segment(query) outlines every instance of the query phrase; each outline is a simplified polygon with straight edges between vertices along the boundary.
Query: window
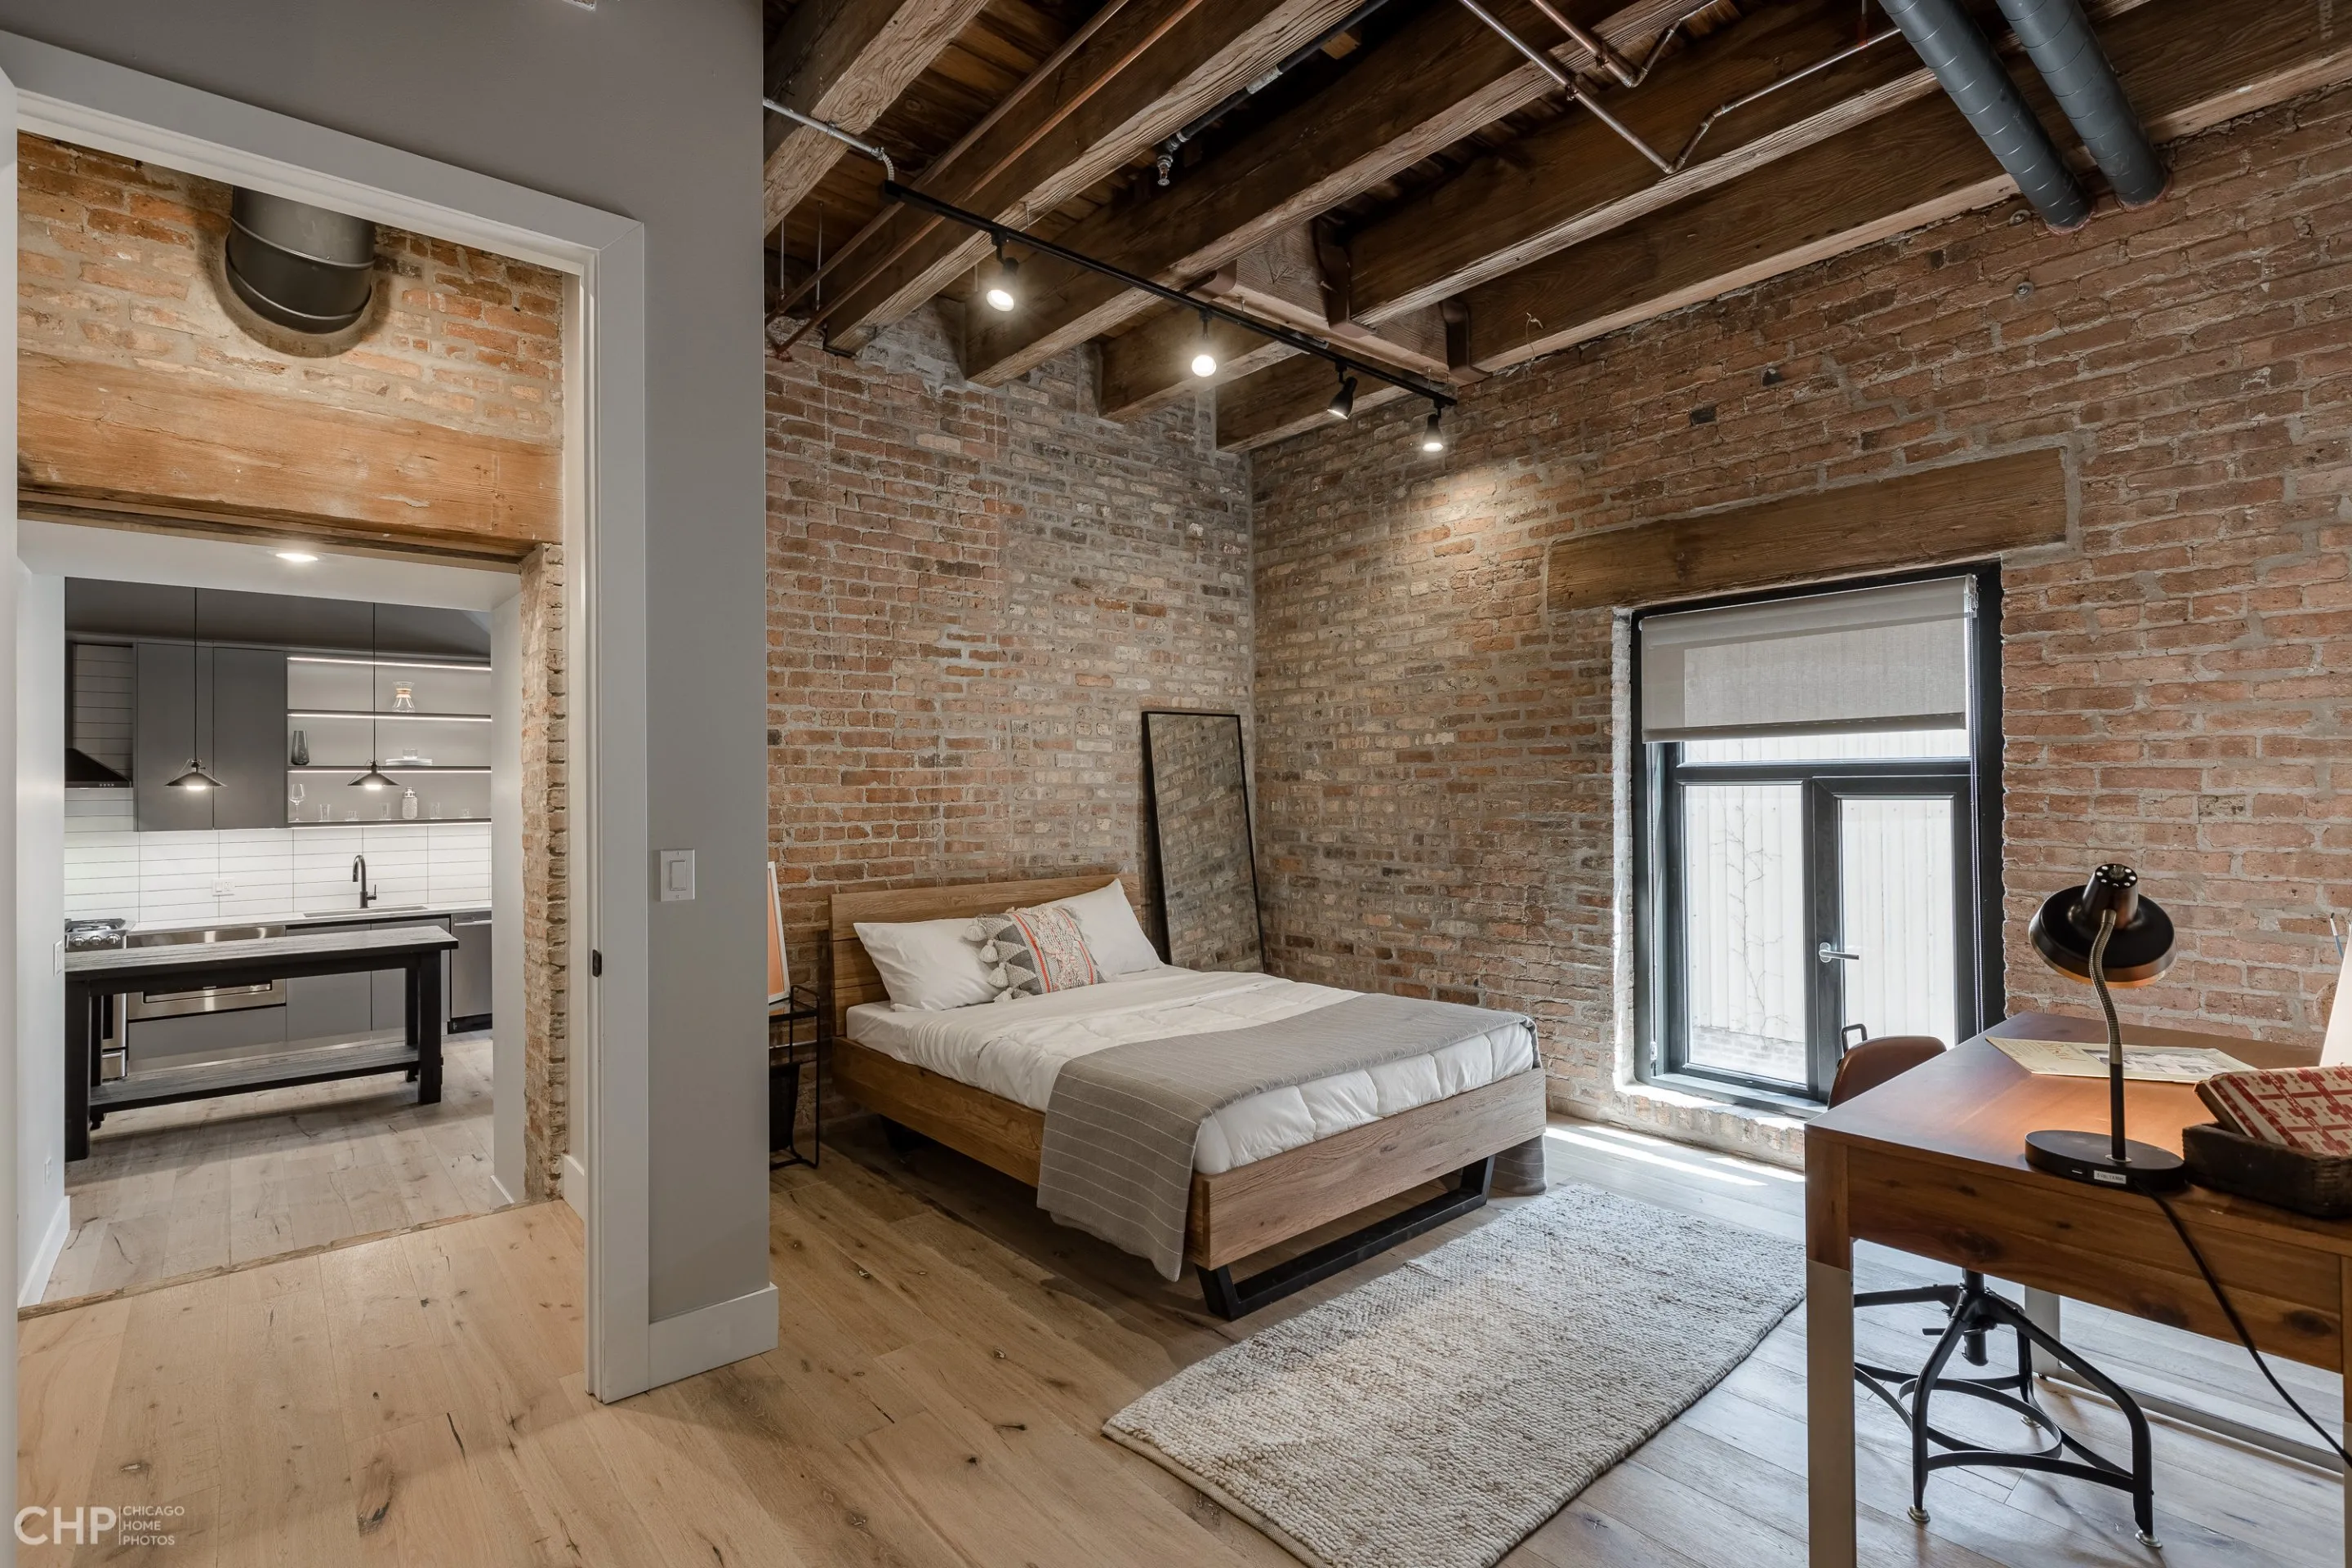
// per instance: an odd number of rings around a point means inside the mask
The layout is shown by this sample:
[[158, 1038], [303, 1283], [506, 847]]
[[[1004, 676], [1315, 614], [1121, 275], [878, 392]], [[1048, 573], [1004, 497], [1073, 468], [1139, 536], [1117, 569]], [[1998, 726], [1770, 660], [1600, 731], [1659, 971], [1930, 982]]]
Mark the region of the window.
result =
[[1638, 1026], [1645, 1079], [1785, 1106], [1823, 1100], [1843, 1049], [1858, 1038], [1924, 1033], [1954, 1043], [1999, 1016], [1998, 752], [1998, 574], [1991, 567], [1796, 595], [1648, 612], [1635, 618]]

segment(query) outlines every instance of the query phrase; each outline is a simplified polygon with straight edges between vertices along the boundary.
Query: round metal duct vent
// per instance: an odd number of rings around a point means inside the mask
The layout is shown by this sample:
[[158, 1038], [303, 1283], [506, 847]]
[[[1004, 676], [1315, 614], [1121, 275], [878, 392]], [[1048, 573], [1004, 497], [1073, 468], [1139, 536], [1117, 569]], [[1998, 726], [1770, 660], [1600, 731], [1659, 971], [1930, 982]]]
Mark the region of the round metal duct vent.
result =
[[226, 259], [227, 279], [240, 300], [266, 320], [299, 332], [326, 336], [351, 325], [365, 313], [373, 293], [376, 231], [373, 223], [260, 192], [236, 188], [233, 193]]

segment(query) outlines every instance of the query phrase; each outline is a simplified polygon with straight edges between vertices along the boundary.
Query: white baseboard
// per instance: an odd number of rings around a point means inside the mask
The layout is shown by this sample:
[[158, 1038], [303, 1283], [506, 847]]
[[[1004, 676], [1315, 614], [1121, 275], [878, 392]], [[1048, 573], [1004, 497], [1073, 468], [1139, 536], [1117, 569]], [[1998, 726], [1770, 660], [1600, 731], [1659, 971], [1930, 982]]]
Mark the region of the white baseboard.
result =
[[71, 1234], [69, 1195], [60, 1194], [37, 1251], [20, 1286], [18, 1303], [20, 1308], [37, 1304], [45, 1294], [55, 1266]]
[[568, 1152], [562, 1157], [561, 1183], [562, 1196], [584, 1220], [586, 1198], [584, 1167], [576, 1156]]
[[754, 1292], [650, 1323], [648, 1352], [651, 1386], [657, 1386], [773, 1349], [779, 1342], [779, 1295], [772, 1282]]

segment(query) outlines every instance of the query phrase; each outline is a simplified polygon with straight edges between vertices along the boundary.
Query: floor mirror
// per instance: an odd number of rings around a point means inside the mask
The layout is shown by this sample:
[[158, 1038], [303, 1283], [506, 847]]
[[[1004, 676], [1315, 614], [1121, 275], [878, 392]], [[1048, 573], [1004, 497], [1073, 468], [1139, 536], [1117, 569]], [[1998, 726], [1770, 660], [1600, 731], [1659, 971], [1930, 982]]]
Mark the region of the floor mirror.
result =
[[1147, 815], [1150, 823], [1158, 910], [1170, 963], [1196, 970], [1262, 972], [1264, 958], [1241, 718], [1237, 714], [1148, 710], [1142, 714]]

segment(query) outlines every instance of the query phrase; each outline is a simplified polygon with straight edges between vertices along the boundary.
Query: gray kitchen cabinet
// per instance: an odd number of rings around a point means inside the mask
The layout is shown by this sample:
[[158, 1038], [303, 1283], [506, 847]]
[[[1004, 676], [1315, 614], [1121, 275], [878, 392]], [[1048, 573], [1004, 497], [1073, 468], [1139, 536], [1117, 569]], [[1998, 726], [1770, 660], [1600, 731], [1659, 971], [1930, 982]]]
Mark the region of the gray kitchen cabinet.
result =
[[218, 829], [277, 827], [287, 824], [286, 773], [288, 749], [287, 656], [283, 651], [225, 646], [212, 650], [214, 773], [224, 787], [215, 794], [213, 826]]
[[[136, 645], [132, 748], [135, 826], [142, 831], [278, 826], [285, 824], [286, 654], [257, 648], [144, 642]], [[170, 786], [197, 756], [223, 788], [196, 792]]]
[[457, 914], [452, 918], [452, 931], [460, 944], [449, 958], [449, 1009], [453, 1028], [461, 1021], [468, 1027], [487, 1027], [491, 1020], [493, 928], [490, 911], [468, 911]]
[[342, 1042], [356, 1039], [372, 1032], [373, 974], [358, 973], [289, 978], [287, 982], [287, 1038], [297, 1043]]
[[142, 642], [136, 645], [132, 747], [135, 825], [140, 831], [205, 830], [214, 826], [212, 791], [196, 792], [170, 787], [170, 781], [182, 774], [191, 756], [207, 744], [205, 738], [212, 715], [209, 650], [172, 644]]

